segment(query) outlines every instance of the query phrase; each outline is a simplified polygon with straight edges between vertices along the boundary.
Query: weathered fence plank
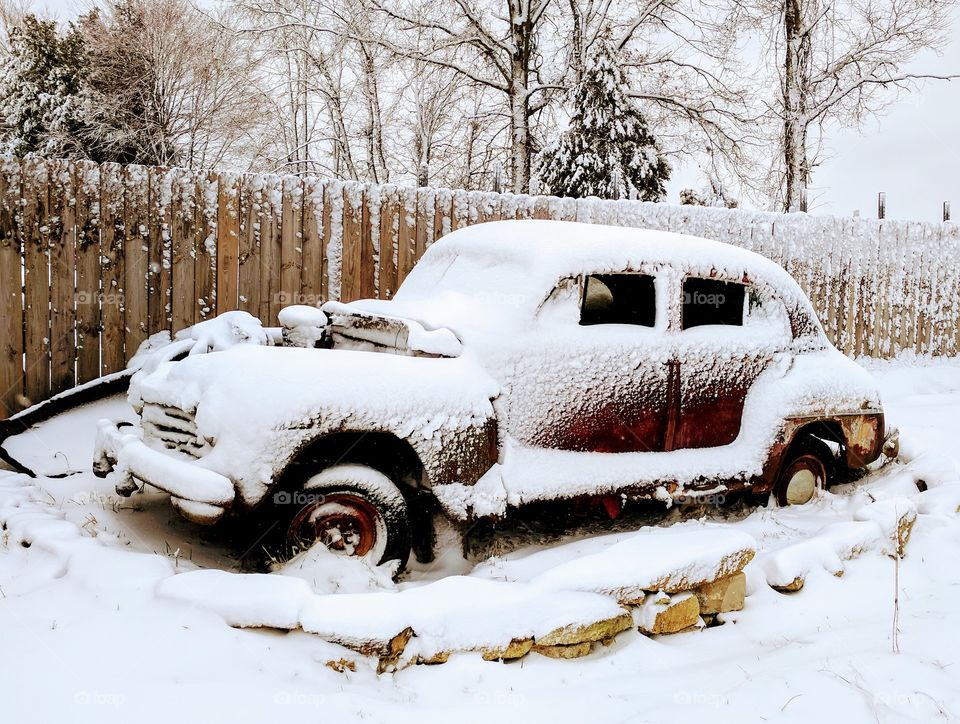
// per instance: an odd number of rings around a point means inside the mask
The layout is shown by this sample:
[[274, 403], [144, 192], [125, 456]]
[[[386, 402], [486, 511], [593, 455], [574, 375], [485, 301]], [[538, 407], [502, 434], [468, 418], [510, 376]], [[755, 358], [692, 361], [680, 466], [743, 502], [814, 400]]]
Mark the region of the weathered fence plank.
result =
[[102, 278], [101, 315], [103, 328], [101, 335], [101, 374], [109, 374], [123, 368], [124, 322], [123, 305], [124, 283], [123, 260], [124, 240], [123, 212], [124, 206], [124, 168], [116, 164], [104, 164], [101, 169], [101, 232]]
[[241, 180], [237, 174], [220, 174], [218, 180], [216, 241], [216, 296], [218, 313], [238, 309], [239, 301], [240, 210]]
[[194, 246], [196, 307], [194, 321], [199, 322], [214, 316], [218, 313], [216, 294], [216, 244], [218, 204], [217, 198], [218, 186], [218, 175], [212, 172], [207, 174], [199, 174], [197, 178], [197, 188], [195, 200], [196, 224], [196, 237]]
[[412, 268], [417, 256], [416, 246], [417, 240], [417, 189], [400, 188], [399, 213], [399, 244], [397, 282], [396, 283], [398, 288]]
[[342, 236], [342, 283], [340, 299], [344, 301], [353, 301], [362, 297], [361, 285], [362, 229], [363, 203], [362, 194], [356, 184], [346, 184], [343, 193]]
[[396, 290], [397, 268], [397, 251], [399, 211], [398, 197], [396, 189], [390, 185], [381, 189], [379, 209], [379, 267], [378, 290], [380, 298], [391, 299]]
[[24, 341], [25, 395], [32, 404], [41, 401], [50, 396], [50, 357], [49, 353], [50, 331], [49, 235], [47, 165], [38, 162], [30, 161], [24, 164], [22, 222], [24, 257]]
[[339, 286], [331, 287], [331, 279], [338, 285], [340, 269], [339, 262], [340, 257], [335, 254], [336, 245], [333, 233], [333, 225], [342, 223], [342, 193], [339, 182], [333, 181], [324, 185], [323, 196], [322, 243], [321, 299], [328, 299], [339, 298]]
[[300, 296], [302, 263], [302, 204], [303, 188], [301, 179], [294, 176], [283, 177], [282, 186], [281, 223], [281, 241], [279, 307], [297, 303]]
[[324, 183], [320, 180], [313, 178], [304, 179], [302, 210], [302, 260], [300, 286], [301, 303], [315, 305], [322, 299], [324, 211]]
[[281, 284], [282, 242], [280, 225], [282, 214], [282, 179], [277, 176], [270, 176], [266, 181], [264, 191], [266, 199], [261, 216], [261, 260], [260, 283], [260, 311], [259, 318], [266, 324], [273, 325], [277, 323], [276, 316], [282, 306], [280, 299]]
[[147, 233], [148, 241], [147, 301], [148, 313], [147, 334], [151, 335], [170, 328], [171, 312], [171, 280], [172, 174], [167, 168], [158, 168], [149, 169], [149, 199]]
[[20, 216], [21, 212], [20, 201], [22, 197], [20, 180], [21, 170], [18, 164], [0, 162], [0, 418], [5, 418], [19, 410], [24, 391], [23, 347], [22, 257]]
[[197, 224], [196, 202], [197, 184], [192, 172], [179, 170], [173, 173], [172, 184], [172, 193], [171, 286], [171, 330], [174, 334], [194, 323], [197, 294], [195, 289], [196, 275], [196, 246]]
[[126, 170], [125, 186], [126, 190], [123, 219], [125, 234], [123, 249], [124, 267], [124, 352], [125, 362], [129, 362], [147, 336], [147, 326], [149, 309], [147, 285], [150, 262], [149, 253], [149, 235], [148, 231], [150, 199], [148, 170], [141, 166], [129, 166]]
[[75, 213], [77, 256], [76, 324], [77, 328], [77, 382], [81, 384], [100, 377], [100, 337], [101, 319], [100, 312], [101, 288], [100, 213], [100, 169], [98, 165], [87, 161], [81, 161], [76, 164], [74, 173], [76, 200]]
[[75, 338], [76, 259], [75, 197], [73, 170], [69, 161], [60, 161], [50, 165], [51, 178], [52, 182], [49, 187], [51, 239], [50, 257], [51, 335], [50, 341], [51, 359], [51, 394], [57, 394], [76, 385], [75, 367], [77, 342]]
[[263, 204], [263, 186], [261, 176], [249, 175], [242, 179], [240, 193], [239, 219], [240, 223], [238, 246], [238, 308], [255, 316], [259, 314], [260, 296], [260, 216]]

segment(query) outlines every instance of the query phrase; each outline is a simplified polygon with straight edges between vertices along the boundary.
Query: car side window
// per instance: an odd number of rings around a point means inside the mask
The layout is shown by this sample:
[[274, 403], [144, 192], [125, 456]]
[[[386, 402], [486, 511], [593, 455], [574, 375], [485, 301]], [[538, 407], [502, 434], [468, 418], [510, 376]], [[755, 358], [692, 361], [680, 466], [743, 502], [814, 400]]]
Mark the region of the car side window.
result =
[[654, 328], [656, 321], [656, 293], [654, 276], [646, 274], [598, 274], [585, 277], [580, 319], [580, 325], [615, 324], [628, 324]]
[[692, 277], [686, 277], [683, 283], [682, 330], [699, 326], [712, 325], [742, 326], [744, 322], [744, 314], [746, 285], [741, 283], [715, 279]]

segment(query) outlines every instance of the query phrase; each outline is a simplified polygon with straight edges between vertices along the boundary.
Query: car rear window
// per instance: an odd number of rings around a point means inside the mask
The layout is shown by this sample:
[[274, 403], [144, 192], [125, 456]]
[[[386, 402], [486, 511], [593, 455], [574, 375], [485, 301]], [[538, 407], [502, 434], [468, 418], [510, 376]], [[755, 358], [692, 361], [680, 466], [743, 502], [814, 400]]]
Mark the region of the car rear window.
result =
[[745, 285], [741, 283], [705, 278], [687, 277], [683, 283], [682, 329], [708, 325], [742, 326], [744, 318]]
[[649, 327], [655, 326], [656, 318], [656, 294], [654, 277], [646, 274], [600, 274], [586, 276], [580, 319], [580, 325], [615, 324], [628, 324]]

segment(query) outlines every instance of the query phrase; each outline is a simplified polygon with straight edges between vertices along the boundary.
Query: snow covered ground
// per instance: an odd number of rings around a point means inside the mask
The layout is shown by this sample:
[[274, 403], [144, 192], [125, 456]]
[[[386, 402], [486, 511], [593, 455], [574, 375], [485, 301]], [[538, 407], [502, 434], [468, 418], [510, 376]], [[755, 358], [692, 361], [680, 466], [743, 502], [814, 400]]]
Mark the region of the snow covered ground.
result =
[[[200, 568], [236, 569], [242, 549], [178, 518], [160, 493], [122, 499], [88, 471], [95, 418], [132, 414], [119, 399], [70, 412], [6, 443], [9, 453], [48, 476], [36, 480], [0, 473], [0, 517], [8, 526], [0, 542], [0, 721], [18, 722], [71, 720], [84, 722], [257, 721], [294, 717], [323, 721], [484, 721], [521, 717], [534, 721], [808, 721], [813, 718], [852, 721], [927, 721], [960, 717], [960, 571], [960, 526], [955, 512], [960, 496], [960, 364], [910, 359], [868, 365], [880, 382], [888, 415], [902, 430], [904, 462], [887, 466], [854, 486], [841, 487], [802, 508], [709, 512], [700, 519], [675, 513], [662, 523], [678, 529], [734, 530], [754, 537], [760, 553], [747, 567], [749, 593], [743, 611], [726, 615], [724, 625], [651, 639], [630, 630], [585, 658], [562, 662], [532, 654], [510, 665], [483, 661], [477, 653], [457, 654], [441, 666], [412, 666], [377, 676], [376, 662], [305, 632], [231, 628], [216, 612], [162, 594], [175, 572]], [[475, 567], [451, 555], [441, 566], [412, 571], [398, 589], [412, 592], [447, 572], [473, 574], [471, 588], [448, 586], [447, 594], [482, 589], [481, 580], [527, 580], [606, 549], [610, 536], [598, 536], [539, 552], [534, 544]], [[899, 565], [882, 542], [864, 542], [865, 552], [849, 561], [838, 558], [837, 528], [871, 516], [871, 498], [910, 499], [921, 511]], [[317, 590], [398, 592], [384, 576], [322, 561], [327, 578], [309, 580]], [[801, 592], [778, 594], [765, 583], [772, 571], [793, 566], [808, 570]], [[482, 598], [463, 595], [458, 626], [475, 615], [479, 629], [495, 615]], [[339, 672], [326, 664], [344, 659], [356, 669]], [[257, 601], [245, 607], [240, 587], [238, 607], [257, 613]], [[930, 491], [917, 495], [915, 480], [923, 479]], [[262, 608], [274, 613], [282, 602], [268, 601]]]

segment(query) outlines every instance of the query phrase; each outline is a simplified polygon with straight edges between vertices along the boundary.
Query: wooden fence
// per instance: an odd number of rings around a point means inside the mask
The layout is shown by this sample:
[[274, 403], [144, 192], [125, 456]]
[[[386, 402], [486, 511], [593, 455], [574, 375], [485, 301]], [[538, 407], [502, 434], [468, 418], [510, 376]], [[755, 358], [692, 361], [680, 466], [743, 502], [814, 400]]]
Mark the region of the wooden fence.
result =
[[222, 173], [77, 162], [1, 159], [0, 167], [0, 418], [95, 377], [122, 369], [148, 335], [167, 330], [176, 331], [227, 310], [242, 309], [274, 325], [278, 310], [288, 304], [391, 296], [426, 248], [438, 237], [461, 226], [499, 218], [552, 218], [648, 227], [702, 235], [753, 249], [784, 265], [808, 292], [830, 337], [846, 354], [891, 357], [904, 350], [953, 356], [960, 348], [960, 235], [954, 225], [786, 215], [626, 201], [601, 201], [371, 185], [289, 176]]

